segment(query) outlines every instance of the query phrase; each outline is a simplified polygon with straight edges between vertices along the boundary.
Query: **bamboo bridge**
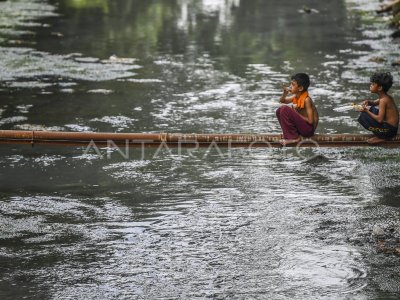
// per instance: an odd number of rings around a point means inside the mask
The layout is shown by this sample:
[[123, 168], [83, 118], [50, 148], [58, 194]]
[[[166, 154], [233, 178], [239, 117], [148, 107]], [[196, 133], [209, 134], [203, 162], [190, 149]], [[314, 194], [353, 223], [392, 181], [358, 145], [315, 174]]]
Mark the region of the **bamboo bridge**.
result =
[[[0, 144], [20, 144], [41, 145], [80, 146], [87, 146], [94, 143], [96, 146], [153, 147], [165, 146], [172, 147], [208, 147], [212, 146], [227, 147], [283, 147], [279, 142], [282, 137], [280, 134], [253, 134], [249, 133], [237, 134], [212, 134], [180, 133], [117, 133], [95, 132], [72, 132], [50, 131], [0, 130]], [[285, 147], [357, 147], [376, 146], [368, 143], [367, 140], [372, 137], [371, 135], [357, 134], [316, 134], [313, 137], [301, 140], [298, 144], [288, 145]], [[400, 147], [400, 135], [398, 135], [390, 141], [385, 141], [378, 146], [389, 147]]]

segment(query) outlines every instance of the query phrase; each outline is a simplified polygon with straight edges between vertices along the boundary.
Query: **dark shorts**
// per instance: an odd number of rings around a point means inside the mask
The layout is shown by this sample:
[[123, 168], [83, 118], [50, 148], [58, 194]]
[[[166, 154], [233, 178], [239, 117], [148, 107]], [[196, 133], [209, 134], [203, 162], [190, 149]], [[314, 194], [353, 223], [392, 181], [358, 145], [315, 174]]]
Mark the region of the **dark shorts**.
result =
[[[380, 123], [375, 120], [365, 112], [362, 112], [358, 118], [358, 122], [366, 129], [370, 131], [376, 136], [383, 139], [389, 140], [393, 138], [393, 137], [397, 135], [398, 127], [395, 127], [389, 124], [384, 122]], [[379, 109], [373, 106], [369, 109], [373, 114], [378, 115], [379, 111]]]

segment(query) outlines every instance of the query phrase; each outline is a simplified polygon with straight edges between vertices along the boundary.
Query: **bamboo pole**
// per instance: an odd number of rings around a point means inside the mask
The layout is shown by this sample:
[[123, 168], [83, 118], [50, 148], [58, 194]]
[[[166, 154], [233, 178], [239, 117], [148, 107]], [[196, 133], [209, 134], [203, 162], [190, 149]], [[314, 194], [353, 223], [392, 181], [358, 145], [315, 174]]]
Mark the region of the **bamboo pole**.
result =
[[[40, 131], [0, 130], [0, 144], [22, 144], [41, 145], [87, 146], [93, 144], [101, 146], [158, 147], [162, 145], [170, 147], [208, 147], [212, 146], [227, 147], [282, 147], [279, 142], [281, 138], [281, 134], [197, 134], [193, 133], [189, 134], [185, 133], [113, 133], [91, 132], [74, 132]], [[296, 145], [288, 145], [292, 147], [335, 147], [372, 146], [366, 142], [372, 135], [350, 134], [318, 134], [308, 139], [303, 139]], [[378, 145], [388, 147], [400, 147], [400, 135], [397, 135], [393, 140], [384, 142]]]

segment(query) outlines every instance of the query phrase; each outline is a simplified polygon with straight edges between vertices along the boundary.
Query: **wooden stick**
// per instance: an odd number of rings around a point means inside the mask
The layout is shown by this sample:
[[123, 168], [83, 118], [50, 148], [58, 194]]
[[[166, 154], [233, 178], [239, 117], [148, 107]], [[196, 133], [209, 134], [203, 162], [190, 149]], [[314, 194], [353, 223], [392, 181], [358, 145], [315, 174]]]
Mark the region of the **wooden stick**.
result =
[[[279, 142], [281, 138], [281, 134], [251, 134], [247, 133], [239, 134], [223, 134], [169, 133], [115, 133], [93, 132], [69, 132], [47, 131], [29, 131], [7, 130], [0, 130], [0, 144], [16, 144], [49, 145], [80, 146], [88, 147], [88, 145], [93, 144], [97, 146], [106, 146], [111, 147], [118, 146], [141, 147], [159, 147], [161, 144], [169, 147], [209, 147], [213, 145], [223, 147], [282, 147]], [[366, 141], [373, 136], [369, 135], [356, 134], [317, 134], [308, 139], [303, 138], [298, 144], [290, 145], [292, 147], [342, 147], [365, 146], [373, 146]], [[398, 135], [390, 141], [385, 141], [379, 145], [387, 147], [400, 147], [400, 135]]]

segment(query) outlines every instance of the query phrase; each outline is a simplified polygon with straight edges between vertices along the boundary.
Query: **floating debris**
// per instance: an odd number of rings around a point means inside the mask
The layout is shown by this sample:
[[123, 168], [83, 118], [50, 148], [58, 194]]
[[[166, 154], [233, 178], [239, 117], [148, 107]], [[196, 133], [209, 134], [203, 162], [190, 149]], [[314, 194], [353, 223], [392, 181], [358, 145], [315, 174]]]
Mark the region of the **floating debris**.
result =
[[373, 228], [372, 233], [373, 236], [384, 236], [385, 234], [384, 230], [378, 226], [376, 224]]
[[103, 63], [110, 64], [133, 64], [138, 60], [134, 58], [126, 58], [118, 57], [115, 55], [113, 55], [109, 57], [109, 59], [104, 60], [100, 61]]
[[400, 245], [397, 243], [394, 244], [389, 241], [386, 241], [386, 240], [382, 238], [378, 240], [378, 242], [377, 249], [378, 247], [378, 252], [382, 252], [386, 254], [393, 254], [399, 256], [400, 256]]
[[81, 57], [84, 55], [81, 53], [71, 53], [66, 55], [65, 54], [65, 58], [69, 58], [68, 59], [70, 58]]
[[58, 32], [51, 32], [51, 35], [54, 36], [59, 37], [63, 37], [64, 35], [62, 33]]
[[382, 57], [372, 57], [367, 60], [371, 62], [381, 63], [386, 61], [386, 59]]
[[390, 65], [395, 66], [400, 66], [400, 60], [399, 60], [392, 62], [392, 64]]
[[88, 93], [106, 94], [110, 94], [114, 92], [112, 90], [102, 89], [92, 89], [94, 90], [89, 90]]
[[319, 11], [315, 9], [311, 8], [310, 8], [307, 6], [303, 6], [303, 8], [297, 11], [300, 13], [304, 13], [308, 14], [315, 13], [319, 13]]
[[128, 82], [139, 83], [162, 83], [163, 81], [164, 80], [156, 79], [138, 79], [131, 78], [124, 80]]
[[60, 89], [60, 92], [65, 93], [74, 93], [74, 89]]
[[21, 112], [19, 113], [28, 113], [30, 108], [34, 106], [30, 104], [27, 105], [19, 105], [15, 107]]
[[95, 63], [100, 61], [100, 59], [92, 57], [76, 57], [74, 60], [78, 62], [89, 63]]
[[78, 84], [74, 82], [60, 82], [59, 81], [58, 86], [65, 87], [75, 86]]

